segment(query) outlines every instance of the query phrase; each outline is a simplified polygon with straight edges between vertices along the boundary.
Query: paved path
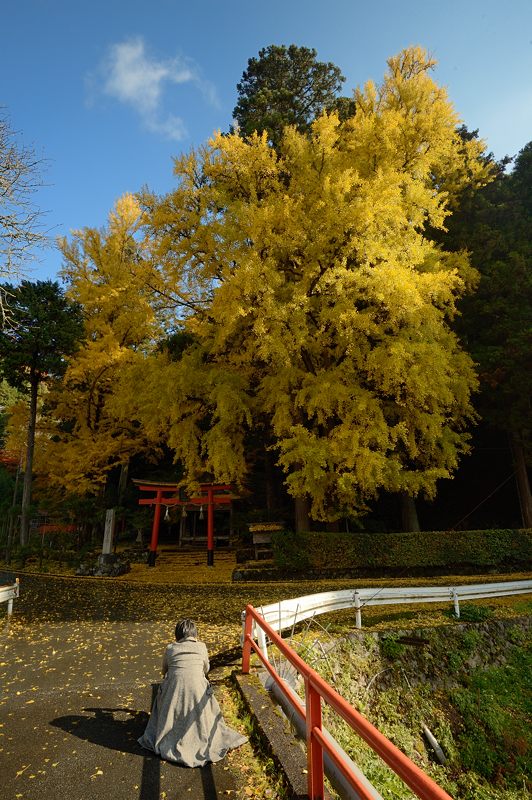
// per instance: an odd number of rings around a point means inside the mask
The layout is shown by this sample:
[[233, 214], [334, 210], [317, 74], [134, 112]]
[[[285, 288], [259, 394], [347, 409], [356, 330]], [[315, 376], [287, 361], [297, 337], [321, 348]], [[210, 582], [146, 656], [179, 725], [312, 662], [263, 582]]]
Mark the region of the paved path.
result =
[[[165, 645], [171, 640], [176, 619], [193, 616], [211, 655], [211, 680], [220, 699], [226, 687], [216, 681], [226, 665], [239, 662], [240, 613], [248, 601], [258, 606], [283, 598], [320, 591], [315, 582], [262, 585], [230, 584], [228, 569], [218, 582], [203, 583], [202, 560], [188, 554], [185, 568], [179, 575], [173, 574], [168, 553], [167, 571], [139, 569], [133, 580], [113, 580], [21, 575], [21, 597], [16, 601], [9, 634], [0, 630], [0, 797], [5, 800], [165, 800], [230, 798], [250, 798], [246, 775], [231, 764], [254, 756], [241, 750], [212, 767], [190, 770], [163, 762], [140, 748], [136, 742], [146, 724], [152, 696], [152, 683], [160, 679], [160, 662]], [[0, 627], [6, 618], [0, 615]]]
[[[199, 769], [182, 768], [162, 761], [141, 748], [136, 742], [147, 722], [154, 682], [159, 680], [161, 654], [169, 632], [166, 625], [153, 622], [136, 623], [115, 621], [18, 624], [16, 620], [0, 634], [0, 769], [3, 797], [8, 800], [93, 800], [110, 797], [114, 800], [179, 800], [190, 797], [196, 800], [238, 796], [239, 779], [230, 766], [231, 756], [218, 764]], [[214, 688], [219, 693], [223, 686]]]

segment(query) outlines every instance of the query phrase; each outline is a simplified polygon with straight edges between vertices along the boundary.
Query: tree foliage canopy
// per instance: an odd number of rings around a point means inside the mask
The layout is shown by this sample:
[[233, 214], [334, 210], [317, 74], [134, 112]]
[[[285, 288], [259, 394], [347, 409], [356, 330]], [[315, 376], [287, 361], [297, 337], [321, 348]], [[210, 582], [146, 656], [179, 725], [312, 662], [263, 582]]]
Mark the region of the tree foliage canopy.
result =
[[532, 225], [532, 142], [526, 145], [517, 156], [513, 169], [508, 173], [500, 169], [495, 182], [467, 196], [460, 209], [450, 221], [448, 234], [442, 240], [455, 249], [467, 247], [470, 251], [472, 263], [478, 270], [480, 277], [477, 292], [463, 301], [460, 329], [478, 366], [481, 383], [480, 410], [483, 416], [497, 427], [525, 440], [530, 421], [530, 341], [532, 326], [532, 248], [530, 233]]
[[103, 230], [86, 228], [76, 233], [71, 242], [63, 240], [61, 246], [64, 258], [63, 275], [70, 283], [69, 296], [84, 307], [86, 339], [70, 362], [62, 383], [54, 388], [47, 403], [53, 411], [48, 419], [50, 437], [49, 446], [53, 451], [48, 470], [51, 481], [77, 494], [95, 491], [104, 484], [108, 473], [113, 467], [127, 462], [131, 455], [149, 449], [145, 436], [136, 423], [120, 411], [120, 375], [127, 364], [143, 359], [160, 335], [153, 290], [146, 280], [141, 243], [136, 239], [141, 222], [141, 210], [133, 195], [123, 195], [109, 216], [109, 225]]
[[5, 284], [3, 288], [10, 298], [10, 311], [11, 323], [0, 332], [0, 368], [3, 376], [15, 388], [26, 390], [30, 381], [47, 381], [63, 374], [67, 366], [66, 357], [74, 351], [81, 337], [83, 329], [80, 305], [67, 299], [58, 282], [48, 281], [31, 282], [24, 279], [19, 285]]
[[444, 91], [430, 77], [431, 62], [420, 49], [410, 49], [391, 59], [382, 86], [369, 83], [355, 94], [356, 115], [342, 122], [336, 114], [323, 114], [311, 124], [310, 135], [289, 127], [274, 151], [265, 134], [218, 136], [198, 152], [176, 159], [177, 190], [164, 198], [145, 197], [153, 267], [180, 298], [179, 317], [194, 341], [175, 362], [162, 352], [142, 365], [142, 382], [134, 365], [125, 379], [132, 413], [152, 435], [163, 435], [185, 465], [191, 480], [206, 469], [218, 480], [241, 482], [246, 475], [246, 436], [258, 426], [268, 431], [293, 497], [310, 496], [315, 518], [326, 519], [355, 508], [380, 488], [433, 495], [437, 479], [451, 475], [467, 445], [466, 422], [473, 415], [469, 397], [476, 384], [472, 361], [462, 350], [449, 324], [455, 313], [456, 301], [473, 278], [465, 254], [446, 253], [428, 238], [427, 230], [443, 227], [452, 197], [466, 186], [489, 181], [489, 171], [479, 157], [483, 146], [477, 141], [464, 142], [457, 132], [458, 119]]
[[10, 326], [0, 331], [0, 374], [14, 387], [22, 390], [29, 398], [29, 410], [24, 406], [24, 419], [19, 430], [25, 432], [26, 457], [20, 527], [20, 540], [22, 545], [27, 543], [29, 535], [29, 519], [33, 474], [33, 464], [39, 389], [42, 384], [48, 384], [62, 375], [67, 367], [67, 357], [74, 352], [83, 333], [83, 325], [79, 305], [68, 300], [57, 282], [47, 281], [23, 282], [18, 286], [4, 285], [4, 289], [10, 300]]

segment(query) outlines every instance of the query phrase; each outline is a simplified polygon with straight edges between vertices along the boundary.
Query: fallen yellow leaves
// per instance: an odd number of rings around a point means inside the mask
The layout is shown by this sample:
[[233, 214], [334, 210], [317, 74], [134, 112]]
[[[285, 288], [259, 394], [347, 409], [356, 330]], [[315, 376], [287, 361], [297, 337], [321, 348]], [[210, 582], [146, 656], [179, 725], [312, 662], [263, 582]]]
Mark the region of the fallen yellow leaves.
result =
[[23, 766], [21, 769], [16, 772], [16, 778], [20, 777], [31, 765], [30, 764]]

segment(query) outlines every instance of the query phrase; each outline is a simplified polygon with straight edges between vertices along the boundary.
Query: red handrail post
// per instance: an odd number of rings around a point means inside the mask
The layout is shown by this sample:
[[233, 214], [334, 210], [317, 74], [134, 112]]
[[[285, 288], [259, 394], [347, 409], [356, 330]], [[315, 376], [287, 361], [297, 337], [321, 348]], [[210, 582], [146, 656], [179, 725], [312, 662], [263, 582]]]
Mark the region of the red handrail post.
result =
[[244, 628], [244, 637], [242, 657], [242, 674], [249, 674], [251, 651], [251, 643], [253, 619], [249, 610], [246, 606]]
[[308, 792], [310, 800], [323, 800], [324, 796], [323, 751], [322, 745], [313, 734], [315, 727], [322, 731], [322, 720], [321, 697], [319, 693], [312, 684], [310, 677], [305, 680], [306, 692], [306, 726], [307, 748]]

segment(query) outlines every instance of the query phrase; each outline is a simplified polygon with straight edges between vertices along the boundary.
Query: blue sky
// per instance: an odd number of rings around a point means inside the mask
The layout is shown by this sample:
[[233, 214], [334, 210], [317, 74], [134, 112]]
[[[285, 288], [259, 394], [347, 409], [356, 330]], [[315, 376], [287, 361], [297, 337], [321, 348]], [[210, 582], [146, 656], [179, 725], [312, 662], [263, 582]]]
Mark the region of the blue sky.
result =
[[[39, 206], [48, 212], [44, 223], [53, 235], [67, 235], [74, 229], [105, 224], [109, 210], [120, 195], [146, 185], [160, 193], [173, 186], [172, 156], [205, 142], [215, 129], [228, 130], [236, 100], [236, 86], [249, 59], [270, 44], [293, 44], [316, 48], [319, 60], [336, 63], [345, 75], [344, 95], [368, 79], [381, 80], [387, 58], [410, 44], [422, 44], [438, 61], [435, 79], [445, 87], [468, 128], [477, 128], [497, 158], [516, 154], [532, 137], [532, 0], [379, 0], [373, 3], [356, 0], [246, 0], [188, 2], [169, 0], [3, 0], [0, 58], [0, 104], [20, 138], [48, 163], [43, 178], [46, 184], [35, 198]], [[62, 262], [58, 251], [43, 251], [28, 277], [34, 279], [55, 278]]]

